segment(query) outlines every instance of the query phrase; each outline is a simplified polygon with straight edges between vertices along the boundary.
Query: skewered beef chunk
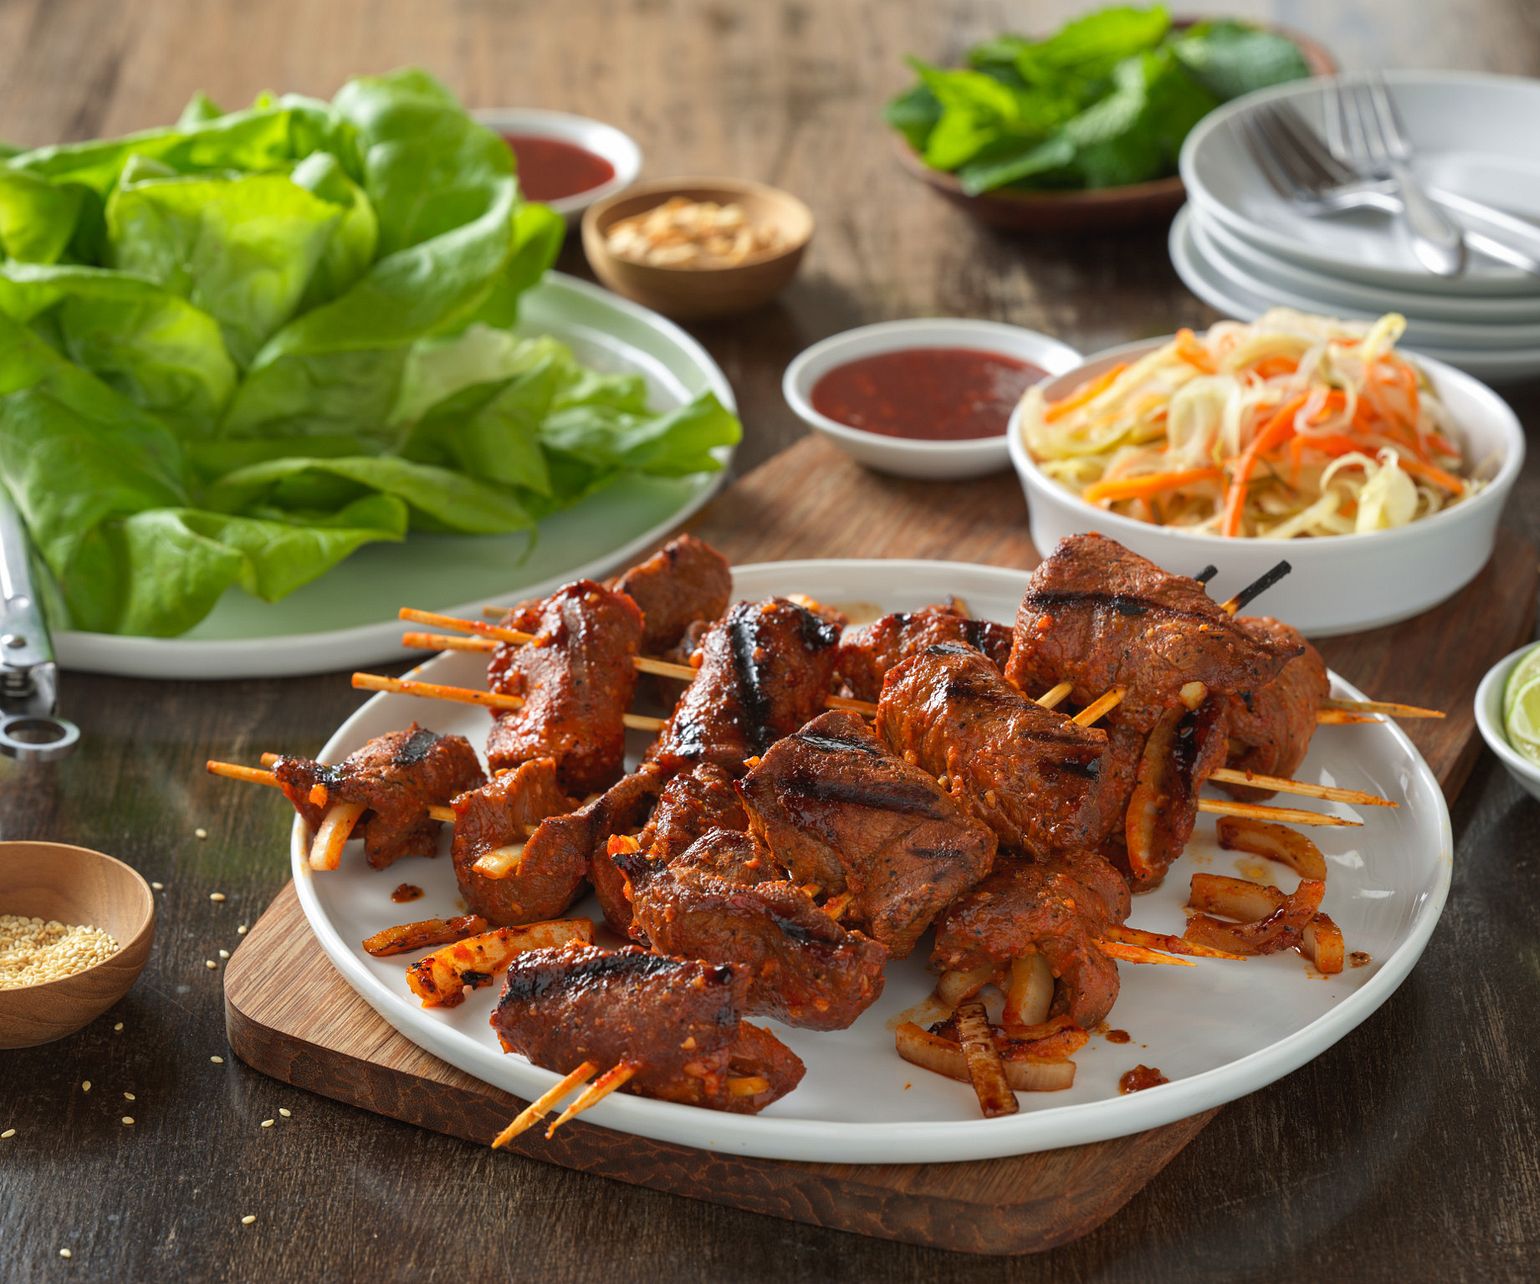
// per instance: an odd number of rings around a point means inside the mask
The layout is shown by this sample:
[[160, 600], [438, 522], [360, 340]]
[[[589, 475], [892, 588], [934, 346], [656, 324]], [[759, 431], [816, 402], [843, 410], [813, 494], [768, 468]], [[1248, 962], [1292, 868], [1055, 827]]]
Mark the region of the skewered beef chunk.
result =
[[586, 579], [562, 587], [545, 600], [512, 609], [501, 625], [535, 635], [536, 641], [523, 645], [503, 644], [493, 653], [488, 672], [489, 687], [496, 692], [524, 697], [526, 703], [518, 710], [497, 715], [488, 740], [488, 762], [493, 771], [514, 766], [533, 758], [555, 758], [560, 787], [578, 797], [605, 788], [620, 777], [623, 766], [625, 729], [623, 719], [630, 706], [636, 684], [635, 657], [639, 654], [643, 628], [642, 614], [631, 599]]
[[785, 863], [797, 883], [814, 883], [831, 895], [849, 890], [853, 898], [847, 916], [885, 946], [892, 957], [906, 957], [934, 918], [949, 902], [988, 873], [995, 856], [996, 835], [943, 790], [933, 776], [886, 750], [858, 714], [829, 710], [771, 748], [741, 782], [753, 832]]
[[644, 617], [643, 651], [650, 655], [659, 655], [676, 646], [694, 621], [714, 621], [727, 610], [731, 592], [731, 570], [725, 558], [708, 544], [686, 533], [667, 543], [652, 556], [615, 579], [612, 588], [633, 598]]
[[1107, 736], [1097, 728], [1082, 728], [1061, 715], [1038, 706], [1009, 684], [983, 653], [959, 644], [946, 642], [903, 661], [888, 674], [879, 705], [876, 729], [888, 747], [937, 777], [945, 777], [952, 797], [994, 830], [1000, 844], [1043, 858], [1065, 848], [1086, 846], [1095, 827], [1103, 821], [1095, 805], [1094, 791]]
[[951, 606], [931, 605], [918, 611], [888, 615], [868, 624], [845, 630], [840, 639], [836, 671], [854, 699], [877, 700], [887, 672], [904, 659], [940, 642], [960, 642], [982, 651], [1002, 671], [1012, 650], [1012, 631], [1006, 626], [990, 621], [971, 618]]
[[1119, 980], [1115, 964], [1095, 944], [1110, 923], [1121, 922], [1128, 911], [1127, 889], [1119, 875], [1094, 853], [1075, 852], [1049, 863], [1014, 861], [1003, 863], [985, 880], [955, 903], [938, 922], [932, 962], [942, 970], [969, 970], [984, 966], [1003, 968], [1013, 959], [1035, 951], [1045, 958], [1058, 982], [1054, 1009], [1064, 1011], [1079, 1025], [1088, 1029], [1108, 1015], [1119, 992]]
[[[1291, 778], [1306, 757], [1316, 725], [1316, 714], [1331, 692], [1326, 666], [1319, 652], [1293, 627], [1268, 617], [1239, 617], [1235, 623], [1247, 633], [1283, 646], [1304, 648], [1300, 654], [1286, 663], [1276, 679], [1242, 697], [1231, 697], [1227, 702], [1229, 741], [1229, 767]], [[1272, 797], [1272, 792], [1237, 786], [1220, 786], [1239, 797], [1256, 800]]]
[[438, 849], [438, 824], [426, 815], [427, 806], [447, 803], [458, 793], [479, 786], [486, 777], [469, 742], [457, 735], [440, 736], [413, 723], [408, 729], [376, 737], [337, 765], [324, 765], [308, 759], [283, 757], [272, 768], [286, 796], [313, 830], [334, 802], [363, 803], [367, 808], [352, 833], [364, 840], [368, 864], [380, 869], [405, 856], [434, 856]]
[[668, 867], [637, 854], [616, 858], [631, 879], [636, 926], [658, 951], [738, 964], [749, 979], [748, 1011], [766, 1014], [791, 1025], [823, 1030], [847, 1028], [881, 993], [887, 952], [880, 944], [843, 926], [817, 906], [809, 894], [788, 881], [759, 880], [766, 862], [750, 835], [719, 830], [702, 837]]
[[838, 630], [801, 606], [779, 597], [756, 603], [738, 603], [702, 637], [700, 668], [648, 756], [673, 772], [700, 761], [712, 761], [733, 775], [741, 774], [744, 760], [767, 750], [777, 740], [794, 731], [821, 709], [831, 686]]
[[1018, 613], [1006, 677], [1021, 690], [1034, 697], [1063, 680], [1074, 683], [1072, 701], [1086, 706], [1117, 685], [1127, 689], [1119, 708], [1119, 718], [1148, 732], [1168, 709], [1178, 706], [1183, 685], [1198, 680], [1216, 695], [1242, 695], [1268, 684], [1299, 648], [1248, 633], [1215, 602], [1197, 580], [1169, 573], [1110, 539], [1094, 534], [1066, 537], [1033, 573]]
[[[624, 1090], [655, 1098], [718, 1109], [753, 1112], [793, 1090], [805, 1070], [799, 1059], [767, 1032], [741, 1023], [749, 981], [742, 968], [648, 954], [634, 947], [612, 950], [574, 943], [560, 948], [528, 951], [514, 957], [491, 1022], [505, 1051], [523, 1053], [535, 1065], [567, 1074], [587, 1059], [603, 1070], [626, 1060], [640, 1066]], [[749, 1097], [734, 1096], [727, 1082], [732, 1075], [764, 1077], [769, 1090]]]
[[699, 838], [711, 830], [747, 831], [749, 821], [729, 774], [715, 763], [701, 762], [674, 776], [663, 789], [655, 809], [640, 837], [640, 847], [650, 858], [669, 864]]
[[622, 937], [629, 935], [632, 922], [632, 909], [625, 892], [625, 878], [616, 867], [608, 852], [610, 836], [628, 834], [640, 828], [665, 785], [666, 775], [653, 764], [643, 764], [639, 770], [624, 777], [592, 804], [582, 809], [566, 824], [551, 822], [553, 834], [585, 850], [589, 864], [588, 873], [608, 927]]

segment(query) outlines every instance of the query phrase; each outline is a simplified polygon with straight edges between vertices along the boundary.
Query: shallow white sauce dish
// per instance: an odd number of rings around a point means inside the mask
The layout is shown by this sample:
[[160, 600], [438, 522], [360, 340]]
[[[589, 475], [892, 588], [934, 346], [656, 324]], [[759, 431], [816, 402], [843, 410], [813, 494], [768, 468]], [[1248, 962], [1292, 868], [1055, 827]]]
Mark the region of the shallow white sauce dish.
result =
[[[1401, 803], [1396, 809], [1309, 802], [1309, 807], [1363, 820], [1362, 827], [1313, 829], [1330, 869], [1324, 908], [1342, 928], [1349, 950], [1368, 953], [1368, 963], [1325, 978], [1293, 951], [1236, 963], [1201, 959], [1194, 968], [1123, 966], [1121, 995], [1108, 1023], [1131, 1033], [1134, 1042], [1119, 1046], [1096, 1034], [1078, 1054], [1076, 1084], [1064, 1092], [1019, 1094], [1020, 1114], [982, 1120], [972, 1088], [907, 1064], [895, 1053], [894, 1026], [933, 990], [928, 935], [910, 958], [887, 965], [885, 992], [848, 1030], [819, 1033], [763, 1021], [806, 1062], [807, 1076], [793, 1092], [757, 1117], [729, 1114], [616, 1093], [584, 1115], [585, 1121], [621, 1132], [705, 1149], [774, 1159], [863, 1163], [959, 1161], [1037, 1152], [1136, 1133], [1196, 1114], [1261, 1088], [1325, 1051], [1374, 1012], [1407, 977], [1435, 927], [1449, 889], [1453, 839], [1441, 790], [1421, 757], [1397, 725], [1386, 723], [1321, 728], [1298, 775], [1300, 779], [1374, 791]], [[334, 873], [311, 873], [306, 828], [296, 823], [292, 839], [293, 875], [306, 916], [329, 959], [359, 994], [410, 1040], [465, 1072], [531, 1100], [560, 1077], [501, 1050], [488, 1023], [500, 986], [475, 990], [458, 1007], [424, 1010], [407, 988], [404, 973], [413, 956], [374, 960], [359, 947], [363, 937], [392, 923], [455, 912], [458, 893], [448, 858], [404, 860], [386, 871], [369, 870], [355, 841]], [[865, 602], [878, 612], [912, 609], [958, 594], [982, 617], [1011, 621], [1028, 577], [1012, 570], [939, 562], [830, 560], [736, 567], [733, 595], [740, 599], [799, 592], [831, 604]], [[372, 737], [417, 721], [441, 733], [461, 733], [481, 747], [490, 721], [481, 709], [398, 695], [373, 697], [339, 728], [319, 756], [334, 763]], [[1218, 849], [1211, 816], [1203, 815], [1191, 844], [1160, 889], [1136, 898], [1131, 921], [1137, 928], [1180, 933], [1192, 872], [1236, 873], [1238, 855]], [[468, 686], [484, 682], [484, 657], [464, 652], [443, 655], [422, 666], [423, 677]], [[1118, 1078], [1139, 1063], [1158, 1068], [1171, 1082], [1132, 1094], [1119, 1093]], [[404, 879], [426, 889], [423, 899], [406, 908], [390, 901], [391, 889]], [[1332, 693], [1356, 699], [1361, 693], [1337, 679]], [[599, 918], [591, 900], [570, 912]], [[640, 734], [628, 747], [638, 756], [650, 738]]]
[[1540, 766], [1524, 756], [1510, 743], [1505, 730], [1503, 706], [1505, 689], [1510, 676], [1521, 659], [1535, 648], [1536, 643], [1530, 642], [1507, 655], [1489, 670], [1478, 687], [1474, 701], [1475, 716], [1478, 729], [1488, 747], [1522, 788], [1534, 798], [1540, 799]]
[[[1315, 638], [1381, 627], [1410, 618], [1446, 600], [1476, 576], [1492, 555], [1500, 514], [1521, 470], [1526, 445], [1522, 428], [1507, 402], [1475, 378], [1433, 359], [1408, 353], [1422, 367], [1456, 423], [1471, 474], [1488, 482], [1480, 492], [1426, 518], [1392, 530], [1300, 539], [1231, 538], [1147, 523], [1090, 504], [1040, 470], [1026, 447], [1019, 406], [1007, 432], [1009, 450], [1028, 504], [1031, 541], [1045, 556], [1063, 536], [1093, 531], [1108, 535], [1166, 568], [1192, 575], [1210, 563], [1220, 569], [1210, 586], [1216, 598], [1226, 598], [1285, 558], [1294, 570], [1257, 602], [1255, 610], [1287, 621]], [[1059, 399], [1120, 361], [1130, 361], [1169, 341], [1168, 337], [1124, 345], [1089, 357], [1080, 368], [1039, 385], [1048, 401]]]
[[572, 144], [601, 157], [614, 168], [614, 178], [583, 192], [544, 202], [573, 227], [587, 208], [631, 186], [640, 174], [643, 159], [640, 147], [630, 135], [612, 125], [571, 113], [529, 108], [493, 108], [474, 111], [473, 115], [479, 122], [502, 135], [519, 134], [553, 139]]
[[789, 406], [807, 426], [868, 467], [896, 475], [927, 480], [955, 480], [1004, 471], [1010, 464], [1005, 435], [954, 441], [915, 440], [876, 433], [846, 425], [815, 410], [812, 403], [813, 389], [825, 374], [852, 361], [894, 351], [945, 348], [991, 352], [1035, 365], [1052, 377], [1080, 364], [1081, 354], [1061, 341], [1031, 330], [999, 322], [954, 318], [922, 318], [879, 323], [841, 332], [807, 348], [788, 365], [783, 380], [783, 394]]

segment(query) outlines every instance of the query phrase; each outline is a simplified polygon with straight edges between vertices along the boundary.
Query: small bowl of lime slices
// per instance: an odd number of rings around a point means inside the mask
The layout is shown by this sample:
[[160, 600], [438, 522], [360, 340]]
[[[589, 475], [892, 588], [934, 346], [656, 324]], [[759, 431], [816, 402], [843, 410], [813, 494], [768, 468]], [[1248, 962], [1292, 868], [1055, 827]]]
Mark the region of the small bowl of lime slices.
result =
[[1478, 688], [1475, 699], [1475, 714], [1478, 727], [1488, 746], [1525, 790], [1540, 800], [1540, 643], [1531, 643], [1508, 655], [1489, 671]]

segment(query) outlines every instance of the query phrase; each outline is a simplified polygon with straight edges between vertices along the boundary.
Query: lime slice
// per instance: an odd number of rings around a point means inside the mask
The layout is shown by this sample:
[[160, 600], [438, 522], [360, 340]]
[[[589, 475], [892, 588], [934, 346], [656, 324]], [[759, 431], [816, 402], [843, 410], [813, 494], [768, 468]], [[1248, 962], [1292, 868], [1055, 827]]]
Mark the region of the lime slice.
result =
[[1505, 716], [1504, 723], [1505, 732], [1509, 741], [1518, 752], [1532, 761], [1540, 764], [1540, 674], [1513, 692], [1512, 703]]
[[1540, 644], [1528, 651], [1510, 673], [1504, 687], [1503, 707], [1505, 723], [1512, 714], [1520, 692], [1540, 677]]

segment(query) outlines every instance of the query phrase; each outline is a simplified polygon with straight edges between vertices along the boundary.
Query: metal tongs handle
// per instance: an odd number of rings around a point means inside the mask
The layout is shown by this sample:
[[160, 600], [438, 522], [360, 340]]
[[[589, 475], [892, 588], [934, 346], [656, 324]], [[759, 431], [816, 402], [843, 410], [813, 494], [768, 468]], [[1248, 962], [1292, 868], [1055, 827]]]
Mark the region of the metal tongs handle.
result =
[[16, 758], [57, 758], [69, 752], [80, 738], [75, 725], [57, 716], [58, 674], [44, 613], [32, 589], [28, 542], [21, 519], [4, 487], [0, 483], [0, 752]]

